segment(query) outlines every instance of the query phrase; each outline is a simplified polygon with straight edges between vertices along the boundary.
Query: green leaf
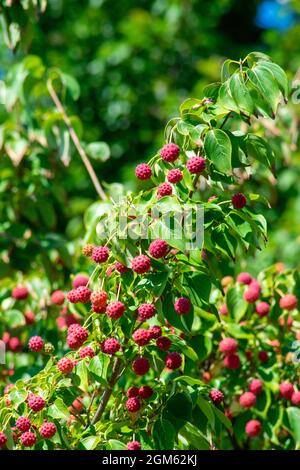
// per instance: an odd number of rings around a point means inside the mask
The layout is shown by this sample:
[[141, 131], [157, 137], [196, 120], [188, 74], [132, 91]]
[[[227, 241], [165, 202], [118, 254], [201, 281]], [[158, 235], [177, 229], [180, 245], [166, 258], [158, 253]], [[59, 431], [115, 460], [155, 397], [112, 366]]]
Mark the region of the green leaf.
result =
[[221, 423], [230, 431], [232, 431], [232, 424], [230, 420], [225, 416], [223, 412], [213, 405], [212, 406], [213, 410], [216, 416]]
[[24, 402], [27, 398], [28, 393], [27, 392], [26, 390], [13, 389], [9, 394], [9, 398], [16, 407], [20, 404]]
[[229, 83], [229, 87], [233, 98], [240, 111], [241, 111], [247, 114], [252, 115], [254, 111], [254, 104], [250, 93], [240, 73], [236, 73], [230, 78]]
[[[87, 450], [92, 450], [96, 448], [99, 443], [100, 443], [101, 439], [99, 436], [90, 436], [80, 440], [80, 447], [82, 447]], [[121, 448], [124, 449], [124, 447]], [[126, 446], [125, 447], [126, 449]]]
[[231, 175], [232, 171], [231, 161], [232, 149], [230, 138], [228, 136], [225, 132], [219, 129], [213, 129], [208, 132], [205, 139], [204, 146], [208, 159], [212, 162], [217, 170], [227, 175]]
[[232, 96], [229, 85], [229, 84], [228, 80], [227, 82], [223, 83], [219, 90], [219, 94], [218, 99], [219, 104], [226, 109], [233, 111], [239, 114], [240, 110]]
[[300, 409], [299, 409], [295, 407], [288, 407], [287, 409], [287, 413], [292, 432], [294, 438], [297, 444], [297, 448], [299, 448], [300, 446]]
[[192, 413], [192, 402], [190, 396], [184, 393], [177, 393], [170, 398], [167, 403], [166, 407], [169, 413], [175, 418], [179, 420], [185, 421], [185, 422], [191, 419]]
[[283, 94], [284, 97], [287, 98], [289, 93], [289, 86], [287, 77], [285, 73], [281, 67], [275, 63], [274, 62], [266, 61], [259, 61], [259, 67], [261, 68], [265, 68], [272, 73], [273, 76], [279, 88]]
[[88, 366], [89, 371], [94, 377], [98, 382], [106, 382], [107, 374], [107, 370], [110, 360], [108, 356], [104, 354], [100, 353], [98, 353], [98, 355], [92, 358]]
[[246, 145], [247, 151], [251, 157], [255, 159], [261, 163], [269, 169], [273, 169], [275, 162], [275, 158], [274, 153], [272, 149], [268, 143], [262, 138], [256, 135], [252, 134], [248, 134], [246, 141]]
[[63, 401], [62, 398], [57, 398], [53, 404], [48, 408], [47, 414], [53, 418], [56, 419], [68, 419], [70, 415], [68, 408]]
[[200, 395], [198, 398], [197, 403], [199, 407], [203, 413], [207, 418], [212, 428], [214, 428], [215, 422], [215, 416], [211, 404]]
[[280, 99], [280, 91], [276, 82], [271, 72], [267, 68], [258, 66], [251, 69], [248, 73], [249, 80], [257, 87], [266, 102], [268, 103], [272, 110], [272, 114], [269, 116], [274, 118]]
[[127, 450], [127, 445], [122, 442], [118, 440], [114, 439], [110, 439], [109, 442], [110, 448], [113, 450]]
[[155, 444], [155, 448], [161, 450], [174, 450], [174, 444], [176, 436], [176, 432], [171, 422], [165, 419], [160, 419], [154, 423], [152, 434]]
[[107, 143], [98, 141], [100, 142], [93, 142], [87, 145], [86, 150], [88, 156], [95, 160], [99, 160], [99, 161], [103, 162], [107, 161], [110, 157], [110, 149]]
[[25, 322], [24, 315], [20, 311], [13, 309], [14, 310], [9, 310], [5, 312], [5, 320], [7, 324], [10, 328], [15, 328], [26, 325], [25, 324]]
[[173, 382], [183, 382], [187, 383], [187, 384], [192, 386], [193, 385], [199, 385], [203, 386], [204, 384], [201, 380], [188, 376], [179, 376], [174, 379]]
[[236, 287], [232, 287], [232, 288], [228, 290], [226, 297], [226, 302], [228, 310], [229, 316], [234, 319], [237, 323], [243, 318], [247, 311], [248, 305], [248, 304], [243, 298], [243, 294], [240, 288]]
[[63, 73], [60, 72], [61, 79], [64, 86], [66, 87], [73, 99], [73, 100], [77, 100], [79, 98], [80, 94], [80, 87], [77, 81], [73, 76]]

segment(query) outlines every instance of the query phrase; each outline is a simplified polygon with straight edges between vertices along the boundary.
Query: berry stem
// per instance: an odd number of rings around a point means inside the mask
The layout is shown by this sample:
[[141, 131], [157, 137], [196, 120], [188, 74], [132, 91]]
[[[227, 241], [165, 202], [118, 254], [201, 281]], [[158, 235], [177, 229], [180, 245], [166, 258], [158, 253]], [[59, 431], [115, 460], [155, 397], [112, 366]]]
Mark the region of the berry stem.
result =
[[59, 98], [54, 89], [50, 80], [48, 80], [47, 85], [48, 90], [51, 97], [57, 109], [62, 115], [65, 123], [67, 127], [71, 138], [83, 162], [97, 192], [100, 198], [105, 201], [108, 199], [98, 179], [96, 174], [86, 153], [83, 148], [75, 131], [72, 125], [71, 121], [64, 108]]

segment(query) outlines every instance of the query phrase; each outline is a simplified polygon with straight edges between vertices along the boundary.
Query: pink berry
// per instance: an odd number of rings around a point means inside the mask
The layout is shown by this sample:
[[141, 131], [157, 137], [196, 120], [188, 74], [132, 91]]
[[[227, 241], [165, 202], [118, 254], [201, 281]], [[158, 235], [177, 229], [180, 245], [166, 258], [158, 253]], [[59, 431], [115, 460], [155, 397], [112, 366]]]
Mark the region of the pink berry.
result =
[[35, 320], [35, 316], [34, 312], [30, 311], [28, 311], [24, 313], [24, 317], [25, 319], [26, 325], [30, 325], [34, 324]]
[[91, 294], [91, 290], [87, 287], [85, 286], [81, 286], [76, 289], [76, 291], [79, 304], [80, 303], [86, 303], [90, 301]]
[[6, 445], [7, 439], [6, 435], [2, 432], [0, 432], [0, 449], [1, 449]]
[[123, 264], [117, 261], [116, 261], [114, 265], [115, 269], [121, 274], [125, 274], [124, 273], [128, 272], [129, 268]]
[[142, 304], [141, 304], [138, 309], [138, 317], [139, 321], [146, 321], [151, 318], [156, 314], [156, 309], [154, 304], [146, 303]]
[[168, 351], [170, 348], [172, 344], [171, 340], [168, 338], [164, 336], [160, 336], [156, 341], [156, 344], [159, 349], [163, 351]]
[[296, 297], [292, 294], [285, 294], [280, 300], [280, 304], [279, 302], [280, 308], [290, 311], [296, 308], [298, 301]]
[[146, 346], [149, 342], [151, 338], [151, 335], [149, 335], [149, 330], [144, 329], [140, 328], [141, 329], [137, 329], [133, 334], [133, 338], [134, 342], [140, 346]]
[[214, 404], [218, 404], [222, 403], [224, 399], [224, 395], [221, 391], [217, 389], [214, 389], [210, 391], [209, 396], [213, 402]]
[[157, 194], [158, 198], [163, 198], [161, 197], [169, 196], [171, 195], [173, 191], [172, 187], [169, 183], [165, 182], [163, 183], [161, 183], [157, 188]]
[[102, 352], [107, 353], [105, 354], [113, 355], [120, 350], [121, 346], [119, 342], [119, 341], [114, 338], [108, 338], [102, 342], [101, 347]]
[[16, 300], [24, 300], [28, 297], [29, 293], [28, 289], [24, 286], [17, 286], [19, 287], [15, 287], [12, 292], [12, 297]]
[[279, 386], [280, 396], [283, 398], [287, 399], [291, 399], [292, 396], [294, 392], [294, 388], [292, 384], [286, 381], [284, 382], [282, 382]]
[[238, 369], [240, 366], [241, 365], [239, 356], [236, 354], [231, 354], [226, 356], [225, 356], [223, 360], [223, 363], [226, 368], [233, 370]]
[[174, 305], [175, 311], [180, 315], [185, 315], [189, 313], [191, 308], [191, 303], [189, 299], [185, 297], [181, 297], [177, 299]]
[[65, 375], [71, 373], [74, 367], [74, 363], [71, 359], [67, 357], [63, 357], [58, 361], [57, 366], [60, 372]]
[[21, 416], [16, 421], [16, 425], [17, 429], [23, 433], [29, 431], [29, 430], [31, 426], [31, 422], [29, 418]]
[[147, 358], [143, 357], [139, 357], [133, 361], [132, 367], [134, 372], [138, 375], [144, 375], [148, 372], [150, 368], [150, 364]]
[[75, 290], [77, 287], [81, 287], [81, 286], [85, 287], [88, 283], [89, 281], [89, 277], [84, 275], [76, 275], [72, 282], [72, 285]]
[[149, 250], [149, 252], [152, 257], [157, 259], [165, 257], [168, 251], [169, 247], [167, 243], [163, 240], [158, 239], [150, 243]]
[[108, 296], [106, 292], [101, 290], [98, 290], [91, 293], [90, 299], [93, 305], [93, 306], [102, 307], [106, 306], [108, 298]]
[[199, 174], [203, 172], [205, 170], [206, 166], [206, 162], [204, 158], [202, 157], [195, 156], [190, 158], [187, 163], [186, 166], [188, 170], [191, 174]]
[[29, 431], [21, 435], [21, 442], [24, 447], [32, 447], [35, 445], [36, 441], [36, 436], [33, 432]]
[[162, 335], [162, 331], [160, 327], [157, 325], [153, 325], [155, 326], [150, 327], [148, 331], [151, 339], [156, 339]]
[[39, 430], [41, 437], [45, 438], [46, 439], [50, 439], [56, 434], [57, 430], [56, 426], [54, 423], [45, 421], [44, 422], [40, 428]]
[[121, 302], [117, 300], [108, 304], [106, 310], [107, 315], [111, 318], [115, 320], [119, 319], [124, 313], [125, 311], [125, 305]]
[[257, 420], [251, 420], [247, 422], [245, 428], [246, 434], [250, 437], [254, 437], [258, 436], [261, 432], [261, 423]]
[[169, 171], [167, 175], [167, 179], [169, 183], [175, 184], [179, 182], [183, 179], [183, 175], [181, 171], [178, 169], [173, 169]]
[[45, 401], [42, 397], [38, 395], [30, 394], [28, 397], [28, 405], [31, 410], [35, 412], [41, 411], [45, 406]]
[[145, 385], [139, 388], [139, 396], [143, 399], [147, 399], [151, 397], [153, 393], [153, 389], [149, 386]]
[[133, 271], [139, 274], [143, 274], [147, 272], [151, 269], [151, 262], [149, 257], [145, 255], [139, 255], [132, 259], [132, 263], [131, 263]]
[[233, 207], [236, 209], [241, 209], [246, 205], [247, 201], [247, 200], [244, 194], [240, 193], [237, 193], [233, 195], [231, 200], [232, 200]]
[[139, 395], [139, 388], [137, 387], [131, 386], [133, 387], [130, 387], [127, 391], [127, 397], [129, 398], [138, 397]]
[[268, 315], [268, 314], [270, 310], [270, 305], [266, 302], [261, 302], [256, 305], [256, 312], [260, 317], [264, 317], [264, 316]]
[[261, 393], [263, 385], [260, 379], [254, 379], [250, 382], [249, 387], [249, 391], [256, 395], [259, 395]]
[[240, 402], [241, 407], [245, 408], [249, 408], [253, 407], [256, 403], [256, 396], [251, 392], [246, 392], [242, 394], [239, 399], [239, 404]]
[[228, 314], [228, 309], [226, 304], [222, 304], [220, 307], [219, 312], [222, 315], [227, 316]]
[[127, 448], [129, 450], [136, 451], [141, 450], [141, 446], [140, 442], [136, 441], [130, 441], [129, 443], [128, 441]]
[[133, 413], [139, 411], [140, 407], [141, 409], [141, 404], [139, 399], [136, 397], [131, 397], [133, 398], [129, 398], [126, 402], [126, 407], [129, 412]]
[[149, 165], [144, 163], [142, 163], [136, 166], [135, 173], [136, 177], [141, 180], [146, 180], [150, 179], [152, 175], [152, 171]]
[[61, 291], [61, 290], [57, 290], [53, 292], [51, 296], [51, 303], [57, 305], [62, 305], [64, 303], [65, 297], [64, 292]]
[[44, 344], [44, 340], [39, 336], [34, 336], [30, 338], [28, 345], [29, 349], [34, 352], [40, 352], [43, 348]]
[[297, 391], [292, 394], [291, 400], [292, 404], [296, 406], [300, 406], [300, 391]]
[[181, 355], [177, 352], [172, 352], [167, 355], [165, 362], [167, 368], [173, 370], [180, 368], [182, 364], [182, 359]]
[[237, 351], [237, 347], [238, 345], [236, 340], [232, 338], [225, 338], [219, 343], [219, 347], [220, 351], [226, 355], [230, 355], [236, 352]]
[[96, 246], [95, 248], [94, 246], [93, 252], [91, 257], [93, 261], [94, 261], [97, 263], [103, 263], [107, 261], [109, 257], [109, 249], [105, 246]]
[[237, 282], [247, 285], [251, 284], [252, 280], [252, 276], [247, 272], [241, 272], [237, 277]]
[[88, 357], [93, 358], [95, 356], [95, 352], [94, 351], [90, 346], [86, 346], [86, 347], [81, 348], [79, 352], [79, 355], [81, 359]]
[[249, 287], [245, 292], [243, 297], [247, 302], [251, 304], [255, 303], [258, 299], [259, 297], [259, 293], [256, 289]]
[[177, 144], [171, 143], [164, 145], [162, 149], [160, 150], [160, 154], [161, 156], [165, 161], [170, 163], [175, 161], [179, 156], [180, 152], [180, 149]]

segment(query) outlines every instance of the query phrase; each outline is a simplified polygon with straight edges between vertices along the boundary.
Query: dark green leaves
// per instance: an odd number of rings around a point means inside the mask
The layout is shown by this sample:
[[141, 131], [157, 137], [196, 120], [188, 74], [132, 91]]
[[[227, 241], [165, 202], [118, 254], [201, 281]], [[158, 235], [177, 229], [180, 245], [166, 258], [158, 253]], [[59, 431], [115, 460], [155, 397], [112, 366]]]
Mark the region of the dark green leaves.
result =
[[216, 169], [222, 173], [229, 175], [232, 173], [231, 160], [232, 148], [230, 139], [227, 134], [223, 131], [219, 129], [214, 129], [207, 132], [204, 144], [205, 149], [208, 159], [212, 162]]

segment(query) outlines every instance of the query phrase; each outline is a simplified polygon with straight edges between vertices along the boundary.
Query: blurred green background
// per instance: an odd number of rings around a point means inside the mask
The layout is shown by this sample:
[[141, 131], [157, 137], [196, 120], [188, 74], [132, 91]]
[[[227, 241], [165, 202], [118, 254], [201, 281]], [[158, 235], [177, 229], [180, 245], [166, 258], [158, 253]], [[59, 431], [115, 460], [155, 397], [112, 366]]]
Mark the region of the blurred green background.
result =
[[[113, 3], [107, 0], [59, 0], [14, 2], [1, 0], [0, 78], [9, 81], [11, 93], [18, 93], [20, 70], [14, 69], [28, 54], [38, 56], [46, 67], [56, 67], [77, 79], [81, 88], [79, 99], [70, 103], [69, 112], [80, 117], [82, 130], [81, 135], [85, 142], [105, 141], [110, 147], [92, 162], [100, 180], [108, 183], [121, 182], [129, 189], [137, 189], [133, 170], [137, 162], [145, 161], [162, 145], [164, 127], [168, 119], [175, 115], [181, 102], [188, 96], [198, 97], [204, 85], [219, 80], [221, 64], [225, 58], [239, 59], [254, 49], [266, 52], [287, 71], [291, 85], [291, 98], [288, 107], [283, 108], [278, 120], [266, 129], [277, 158], [277, 182], [264, 173], [249, 183], [255, 191], [264, 194], [270, 201], [272, 209], [261, 208], [269, 223], [269, 244], [254, 260], [242, 260], [237, 269], [249, 267], [254, 272], [276, 261], [281, 261], [292, 267], [300, 266], [300, 162], [298, 144], [300, 85], [296, 83], [300, 76], [300, 2], [283, 0], [260, 1], [254, 0], [122, 0]], [[55, 277], [56, 269], [72, 271], [71, 257], [76, 240], [84, 235], [82, 216], [97, 196], [78, 156], [71, 145], [61, 153], [70, 155], [71, 159], [67, 167], [57, 152], [38, 148], [32, 144], [27, 131], [31, 123], [22, 119], [27, 105], [14, 105], [10, 113], [0, 107], [0, 248], [1, 252], [0, 271], [1, 276], [11, 275], [16, 270], [26, 271], [42, 261], [49, 274]], [[35, 111], [42, 119], [47, 111], [48, 101], [41, 98]], [[12, 156], [16, 154], [22, 157], [17, 165]], [[60, 263], [53, 268], [53, 261], [58, 259]]]

